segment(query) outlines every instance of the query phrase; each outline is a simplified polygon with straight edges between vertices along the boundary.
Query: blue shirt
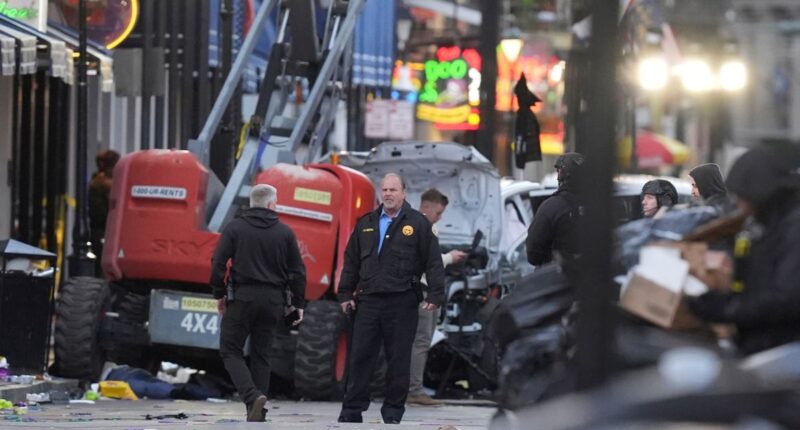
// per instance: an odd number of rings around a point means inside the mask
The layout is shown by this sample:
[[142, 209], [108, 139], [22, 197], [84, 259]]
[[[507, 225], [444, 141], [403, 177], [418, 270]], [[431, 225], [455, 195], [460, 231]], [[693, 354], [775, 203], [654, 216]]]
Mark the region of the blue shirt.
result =
[[[382, 211], [379, 220], [379, 241], [378, 252], [380, 253], [386, 234], [391, 223], [393, 219], [382, 208]], [[395, 216], [395, 217], [399, 215], [399, 210]]]

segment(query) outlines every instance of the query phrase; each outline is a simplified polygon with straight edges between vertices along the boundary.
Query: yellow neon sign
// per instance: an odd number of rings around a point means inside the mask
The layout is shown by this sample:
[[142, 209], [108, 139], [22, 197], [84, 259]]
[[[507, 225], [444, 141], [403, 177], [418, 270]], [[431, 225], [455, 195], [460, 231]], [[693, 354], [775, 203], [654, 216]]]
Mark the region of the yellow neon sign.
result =
[[139, 0], [131, 0], [131, 16], [127, 26], [120, 36], [108, 43], [106, 46], [107, 49], [113, 49], [125, 40], [130, 34], [133, 30], [137, 21], [139, 12]]

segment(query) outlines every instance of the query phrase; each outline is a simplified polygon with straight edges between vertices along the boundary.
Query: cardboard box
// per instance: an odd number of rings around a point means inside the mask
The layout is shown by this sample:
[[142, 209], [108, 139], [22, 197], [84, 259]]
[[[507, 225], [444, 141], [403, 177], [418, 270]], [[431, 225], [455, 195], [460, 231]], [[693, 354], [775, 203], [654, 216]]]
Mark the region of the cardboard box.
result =
[[702, 242], [682, 242], [659, 241], [650, 246], [656, 246], [674, 249], [679, 249], [681, 253], [681, 258], [689, 263], [689, 274], [695, 277], [701, 281], [710, 289], [730, 289], [733, 283], [733, 261], [729, 254], [722, 251], [709, 250], [706, 243]]
[[666, 287], [648, 279], [641, 275], [634, 273], [624, 288], [620, 302], [621, 306], [628, 311], [665, 329], [685, 331], [695, 330], [703, 327], [703, 323], [691, 313], [685, 301], [683, 292]]
[[705, 256], [708, 250], [707, 244], [702, 242], [680, 242], [660, 241], [652, 244], [651, 246], [655, 246], [681, 250], [679, 251], [682, 259], [689, 263], [689, 273], [701, 280], [706, 276], [707, 269]]
[[709, 289], [731, 289], [733, 284], [733, 275], [734, 271], [733, 260], [731, 256], [725, 252], [721, 251], [712, 251], [710, 250], [705, 253], [705, 259], [706, 273], [701, 279]]

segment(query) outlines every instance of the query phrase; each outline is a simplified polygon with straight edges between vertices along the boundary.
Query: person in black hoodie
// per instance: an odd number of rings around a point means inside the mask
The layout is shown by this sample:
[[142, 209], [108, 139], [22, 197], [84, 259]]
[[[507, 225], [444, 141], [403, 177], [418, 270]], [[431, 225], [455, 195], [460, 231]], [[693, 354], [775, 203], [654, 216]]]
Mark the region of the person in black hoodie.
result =
[[555, 253], [561, 258], [573, 260], [578, 257], [577, 221], [581, 211], [578, 188], [578, 179], [585, 159], [580, 153], [566, 153], [558, 158], [555, 165], [559, 185], [557, 191], [540, 205], [529, 228], [526, 243], [527, 259], [533, 265], [540, 266], [554, 260]]
[[730, 171], [727, 182], [728, 189], [736, 196], [739, 209], [750, 214], [757, 228], [750, 228], [751, 241], [750, 254], [743, 263], [744, 271], [737, 267], [744, 284], [741, 292], [712, 290], [689, 302], [691, 310], [706, 321], [736, 324], [738, 331], [737, 342], [742, 352], [750, 354], [800, 339], [800, 263], [800, 190], [797, 179], [776, 155], [763, 148], [748, 151], [738, 159]]
[[[247, 408], [247, 421], [264, 421], [266, 412], [264, 408], [270, 379], [270, 366], [268, 356], [275, 328], [284, 319], [285, 289], [289, 289], [291, 293], [291, 305], [298, 310], [295, 325], [302, 322], [306, 282], [305, 269], [294, 233], [288, 226], [280, 222], [276, 213], [277, 191], [271, 185], [259, 184], [253, 187], [250, 196], [250, 208], [244, 211], [224, 228], [212, 258], [212, 270], [210, 283], [222, 317], [220, 343], [220, 351], [224, 365]], [[250, 368], [244, 362], [243, 349], [248, 335], [251, 339]], [[231, 263], [227, 287], [225, 281], [227, 263], [230, 259]]]
[[691, 194], [694, 200], [715, 208], [721, 214], [727, 213], [732, 209], [732, 205], [728, 195], [720, 169], [717, 164], [709, 163], [699, 165], [691, 170], [689, 174], [692, 187]]

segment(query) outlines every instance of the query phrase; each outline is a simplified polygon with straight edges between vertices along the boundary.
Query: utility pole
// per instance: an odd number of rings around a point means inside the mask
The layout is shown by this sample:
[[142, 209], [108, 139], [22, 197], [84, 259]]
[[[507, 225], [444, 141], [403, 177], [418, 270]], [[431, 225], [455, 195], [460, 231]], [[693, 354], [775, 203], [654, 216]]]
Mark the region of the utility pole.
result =
[[72, 241], [73, 253], [70, 258], [69, 271], [70, 277], [81, 276], [95, 276], [95, 259], [101, 257], [92, 255], [87, 208], [88, 189], [87, 184], [87, 103], [88, 99], [87, 74], [87, 30], [86, 23], [87, 17], [86, 0], [79, 0], [79, 58], [77, 72], [77, 104], [76, 167], [76, 182], [75, 187], [76, 213], [72, 233]]
[[497, 48], [499, 41], [499, 6], [497, 0], [481, 0], [481, 33], [479, 47], [482, 63], [480, 91], [480, 126], [476, 148], [491, 161], [495, 160], [494, 155], [496, 120], [496, 114], [495, 110], [496, 100], [497, 70]]
[[589, 51], [589, 67], [593, 82], [587, 91], [586, 133], [578, 133], [577, 150], [586, 156], [585, 170], [581, 182], [581, 195], [585, 211], [579, 222], [579, 234], [581, 238], [581, 265], [577, 277], [578, 283], [577, 294], [580, 305], [577, 333], [577, 383], [579, 389], [588, 389], [603, 383], [610, 373], [612, 367], [614, 336], [614, 313], [612, 309], [612, 284], [611, 261], [614, 223], [612, 201], [616, 151], [616, 123], [618, 92], [616, 77], [619, 56], [618, 33], [619, 2], [615, 0], [594, 0], [592, 14], [592, 32]]
[[[210, 151], [210, 165], [215, 174], [225, 183], [233, 168], [237, 146], [238, 126], [241, 122], [240, 102], [241, 94], [240, 86], [236, 91], [226, 110], [220, 128], [212, 140]], [[223, 0], [220, 5], [221, 48], [222, 80], [226, 78], [231, 69], [233, 62], [233, 23], [234, 7], [233, 0]]]

